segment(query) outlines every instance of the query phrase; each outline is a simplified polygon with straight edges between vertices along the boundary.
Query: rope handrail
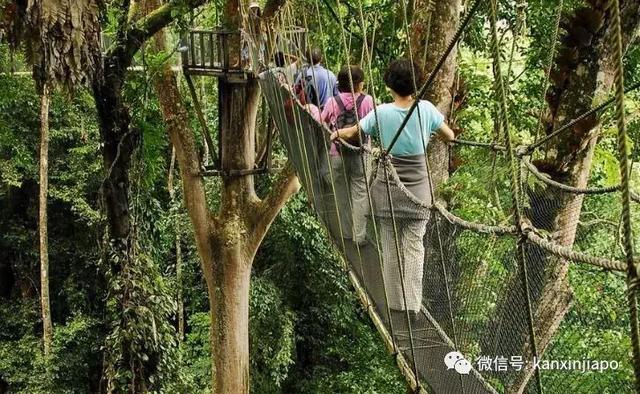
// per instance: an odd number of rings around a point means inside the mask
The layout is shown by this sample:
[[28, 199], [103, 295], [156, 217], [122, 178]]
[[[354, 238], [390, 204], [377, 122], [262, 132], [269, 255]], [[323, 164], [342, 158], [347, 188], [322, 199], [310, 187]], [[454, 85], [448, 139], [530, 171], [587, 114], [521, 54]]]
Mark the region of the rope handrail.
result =
[[[525, 153], [530, 154], [536, 149], [545, 144], [565, 131], [569, 129], [579, 122], [587, 117], [607, 108], [610, 105], [615, 102], [616, 98], [614, 95], [596, 107], [583, 113], [564, 125], [553, 131], [545, 137], [527, 147]], [[624, 90], [625, 94], [631, 92], [640, 88], [640, 81], [628, 87]]]
[[524, 233], [530, 242], [542, 248], [548, 252], [564, 259], [588, 264], [602, 268], [611, 270], [624, 272], [627, 268], [624, 262], [609, 259], [590, 255], [582, 252], [576, 251], [569, 247], [561, 245], [557, 243], [544, 238], [540, 236], [531, 228], [524, 227]]
[[[529, 173], [531, 173], [535, 178], [548, 185], [563, 191], [575, 194], [585, 194], [590, 195], [610, 193], [620, 191], [622, 186], [620, 184], [606, 187], [590, 188], [580, 188], [564, 184], [544, 176], [531, 162], [529, 156], [523, 156], [522, 161]], [[631, 199], [636, 202], [640, 203], [640, 195], [634, 192], [631, 192]]]
[[456, 139], [450, 142], [454, 143], [453, 144], [465, 146], [469, 146], [486, 148], [491, 149], [497, 151], [506, 151], [506, 147], [502, 145], [494, 143], [465, 140]]
[[[389, 170], [390, 181], [403, 192], [414, 203], [425, 209], [435, 210], [447, 221], [462, 228], [487, 234], [498, 235], [517, 235], [516, 225], [505, 226], [497, 225], [488, 225], [481, 223], [468, 221], [450, 212], [442, 203], [438, 202], [428, 205], [418, 200], [403, 184], [389, 161], [389, 157], [381, 154], [375, 160], [385, 160]], [[592, 255], [577, 251], [544, 238], [538, 235], [533, 227], [523, 224], [523, 232], [528, 240], [555, 255], [566, 259], [616, 271], [624, 271], [626, 266], [622, 262]], [[554, 184], [559, 188], [582, 191], [588, 194], [594, 194], [618, 191], [620, 186], [595, 189], [579, 189], [550, 180], [537, 171], [532, 171], [533, 175]], [[298, 106], [303, 107], [289, 91], [284, 91], [293, 99]], [[526, 166], [536, 168], [523, 156], [523, 162]], [[327, 133], [331, 132], [325, 126], [315, 121]], [[371, 178], [376, 176], [375, 169]]]
[[[465, 353], [469, 351], [468, 335], [465, 331], [464, 322], [461, 331], [456, 330], [456, 323], [462, 317], [459, 310], [454, 310], [459, 295], [454, 282], [455, 276], [448, 277], [448, 273], [456, 273], [450, 270], [450, 264], [458, 264], [460, 270], [467, 269], [463, 267], [466, 263], [455, 257], [457, 243], [453, 244], [453, 250], [442, 253], [441, 231], [437, 227], [441, 217], [449, 222], [452, 226], [445, 226], [446, 231], [452, 231], [451, 237], [456, 237], [466, 230], [474, 238], [478, 233], [487, 234], [493, 243], [506, 238], [516, 240], [518, 266], [516, 273], [516, 279], [521, 279], [524, 293], [526, 297], [528, 335], [525, 341], [534, 357], [538, 356], [536, 330], [534, 324], [534, 314], [531, 306], [533, 302], [527, 276], [527, 261], [533, 258], [531, 253], [526, 252], [526, 248], [539, 248], [540, 258], [547, 260], [554, 264], [563, 264], [571, 262], [581, 263], [611, 271], [624, 271], [629, 268], [622, 262], [615, 259], [591, 255], [574, 249], [573, 245], [560, 245], [555, 238], [542, 235], [529, 222], [529, 227], [522, 222], [527, 220], [525, 214], [521, 210], [524, 205], [524, 194], [520, 189], [527, 181], [523, 182], [522, 175], [527, 174], [532, 174], [540, 181], [549, 184], [563, 191], [586, 194], [599, 194], [615, 192], [622, 190], [620, 185], [601, 188], [577, 188], [549, 179], [531, 163], [530, 153], [550, 139], [569, 129], [581, 120], [606, 107], [609, 103], [603, 103], [600, 108], [595, 108], [585, 113], [548, 135], [545, 141], [534, 141], [528, 146], [513, 146], [511, 139], [508, 117], [508, 107], [503, 78], [500, 74], [500, 58], [499, 54], [494, 53], [498, 69], [496, 75], [496, 95], [500, 96], [500, 117], [502, 121], [498, 128], [498, 134], [504, 133], [506, 140], [489, 142], [458, 140], [452, 142], [457, 145], [484, 148], [489, 148], [494, 156], [506, 154], [509, 160], [511, 177], [511, 194], [514, 200], [513, 208], [516, 213], [512, 216], [514, 220], [496, 225], [485, 224], [496, 218], [481, 219], [479, 223], [468, 221], [447, 210], [446, 206], [436, 201], [433, 195], [434, 188], [430, 189], [432, 200], [419, 198], [411, 193], [411, 188], [400, 181], [400, 175], [405, 173], [395, 171], [394, 165], [403, 161], [394, 159], [390, 153], [415, 109], [420, 117], [419, 101], [424, 95], [447, 58], [465, 30], [480, 1], [474, 0], [454, 38], [445, 52], [440, 58], [437, 65], [427, 80], [417, 93], [413, 102], [390, 144], [384, 149], [373, 155], [378, 161], [378, 165], [374, 166], [373, 175], [380, 178], [366, 177], [367, 170], [363, 160], [362, 164], [365, 177], [371, 181], [367, 183], [367, 195], [374, 227], [379, 216], [387, 219], [387, 212], [379, 208], [389, 206], [391, 223], [383, 222], [387, 227], [382, 237], [385, 241], [386, 249], [381, 246], [379, 236], [374, 228], [375, 240], [369, 238], [372, 232], [368, 232], [366, 244], [373, 245], [374, 241], [382, 277], [382, 286], [384, 301], [377, 305], [383, 312], [387, 311], [387, 321], [383, 322], [390, 329], [392, 345], [394, 351], [408, 355], [413, 365], [407, 369], [416, 377], [416, 382], [419, 378], [429, 381], [424, 374], [425, 365], [418, 365], [416, 358], [420, 358], [425, 349], [423, 345], [424, 337], [420, 332], [424, 327], [408, 313], [409, 308], [407, 290], [413, 290], [413, 284], [405, 285], [405, 275], [411, 275], [411, 268], [404, 265], [405, 256], [401, 238], [400, 230], [405, 231], [404, 224], [406, 220], [414, 219], [414, 215], [425, 215], [428, 219], [430, 211], [435, 216], [435, 232], [438, 236], [441, 252], [440, 261], [443, 267], [442, 272], [431, 270], [433, 277], [429, 280], [443, 279], [443, 288], [436, 290], [439, 294], [434, 298], [444, 305], [448, 305], [449, 311], [452, 315], [449, 323], [446, 309], [438, 311], [437, 320], [432, 318], [430, 330], [439, 325], [446, 330], [446, 335], [453, 339], [453, 345], [449, 344], [451, 348]], [[368, 288], [366, 277], [370, 277], [369, 271], [364, 268], [372, 264], [363, 264], [363, 255], [367, 259], [375, 258], [368, 252], [361, 254], [359, 241], [353, 243], [345, 242], [345, 235], [348, 240], [352, 235], [355, 242], [355, 236], [350, 229], [343, 230], [341, 222], [348, 222], [352, 218], [354, 206], [362, 206], [362, 199], [357, 204], [352, 199], [350, 186], [345, 166], [332, 168], [336, 162], [331, 160], [327, 149], [334, 142], [326, 140], [328, 129], [318, 120], [313, 118], [309, 113], [309, 108], [302, 105], [296, 99], [290, 90], [279, 89], [280, 93], [286, 91], [285, 97], [294, 97], [295, 108], [291, 116], [303, 118], [303, 122], [296, 121], [294, 125], [287, 119], [280, 119], [285, 128], [289, 129], [288, 134], [298, 139], [291, 146], [287, 146], [288, 150], [299, 150], [300, 155], [296, 159], [296, 167], [306, 169], [306, 173], [302, 174], [305, 179], [305, 185], [317, 194], [311, 198], [315, 208], [321, 207], [317, 211], [323, 221], [328, 220], [333, 229], [332, 236], [341, 240], [342, 250], [346, 258], [354, 268], [354, 274], [359, 273], [362, 277], [364, 288]], [[376, 202], [378, 211], [374, 211], [370, 189], [370, 182], [383, 182], [386, 187], [386, 203]], [[339, 154], [349, 152], [356, 155], [363, 151], [369, 151], [366, 146], [362, 146], [362, 138], [359, 134], [360, 145], [343, 140], [337, 141]], [[497, 6], [496, 0], [491, 0], [492, 48], [496, 53], [497, 42], [496, 25]], [[351, 42], [346, 43], [346, 30], [341, 30], [346, 61], [348, 65]], [[389, 299], [397, 306], [399, 301], [405, 305], [393, 309], [405, 313], [392, 315], [389, 308]], [[411, 305], [420, 305], [423, 309], [430, 308], [430, 298], [422, 298], [422, 304], [411, 303]], [[534, 370], [536, 384], [541, 390], [542, 382], [539, 370]], [[409, 347], [396, 341], [396, 328], [397, 336], [404, 338], [397, 341], [406, 340], [406, 332], [408, 328]], [[398, 262], [398, 273], [390, 274], [384, 271]], [[465, 392], [465, 387], [473, 387], [464, 382], [460, 382], [456, 392]], [[632, 200], [640, 202], [636, 193], [628, 192]], [[338, 204], [336, 191], [341, 191], [344, 196], [340, 197], [342, 205]], [[304, 145], [310, 131], [314, 135], [307, 143], [308, 147]], [[335, 176], [341, 176], [339, 184], [333, 173], [337, 171], [343, 171]], [[396, 287], [391, 287], [391, 299], [387, 295], [387, 285]], [[437, 249], [432, 244], [430, 253], [437, 253]], [[362, 61], [367, 53], [368, 47], [363, 49]], [[449, 294], [449, 284], [454, 292], [452, 298]], [[455, 383], [447, 382], [448, 387], [456, 387]], [[328, 177], [332, 180], [325, 179], [324, 170], [328, 171]], [[457, 334], [461, 335], [460, 343], [455, 339]], [[429, 163], [427, 160], [427, 173], [430, 177]], [[427, 262], [426, 256], [422, 256], [419, 260], [422, 264], [422, 259]], [[424, 242], [436, 243], [433, 239], [428, 241], [425, 237]], [[478, 374], [477, 378], [482, 381], [484, 376]], [[349, 74], [349, 81], [352, 86], [353, 80]], [[321, 182], [330, 182], [329, 187]], [[492, 174], [491, 183], [496, 181]], [[398, 197], [401, 202], [392, 201]], [[559, 14], [563, 7], [558, 6]], [[407, 24], [405, 8], [405, 25]], [[381, 194], [375, 197], [382, 199]], [[395, 253], [396, 259], [390, 256]], [[302, 143], [303, 147], [295, 147]], [[450, 252], [454, 256], [446, 256]], [[373, 286], [381, 286], [373, 282]], [[524, 173], [520, 167], [525, 167]], [[396, 223], [396, 217], [401, 221]], [[360, 264], [359, 268], [357, 262], [359, 258]], [[338, 20], [343, 24], [339, 15]], [[400, 326], [394, 328], [395, 323]], [[382, 189], [376, 189], [379, 193]], [[486, 389], [492, 389], [489, 385]], [[316, 197], [318, 202], [316, 207]], [[339, 233], [339, 239], [336, 234]], [[418, 327], [417, 331], [413, 329]]]
[[450, 223], [460, 227], [482, 233], [496, 235], [514, 235], [517, 233], [515, 225], [506, 226], [494, 225], [488, 225], [480, 223], [467, 221], [455, 215], [446, 209], [442, 203], [437, 202], [433, 204], [433, 208], [436, 210]]
[[[421, 202], [413, 196], [400, 180], [395, 168], [391, 165], [392, 155], [386, 155], [380, 151], [376, 158], [383, 161], [383, 165], [379, 167], [375, 166], [380, 172], [386, 167], [387, 184], [400, 189], [408, 196], [410, 201], [419, 205], [424, 209], [428, 209], [440, 216], [456, 227], [480, 233], [502, 236], [517, 236], [519, 232], [516, 225], [489, 225], [465, 220], [448, 211], [444, 205], [438, 202], [427, 204]], [[569, 246], [563, 246], [546, 237], [540, 235], [535, 227], [521, 224], [524, 245], [535, 245], [548, 252], [550, 256], [555, 256], [569, 262], [584, 264], [599, 268], [618, 272], [625, 271], [625, 264], [620, 261], [603, 257], [590, 255], [576, 250]], [[305, 114], [309, 126], [316, 130], [325, 141], [329, 130], [309, 114]], [[277, 89], [284, 99], [292, 99], [298, 111], [304, 112], [305, 109], [289, 89]], [[522, 157], [523, 161], [528, 162], [527, 157]], [[302, 126], [296, 122], [295, 128]], [[409, 372], [417, 372], [408, 367]], [[483, 377], [479, 375], [478, 380], [482, 381]], [[276, 79], [270, 78], [272, 84]], [[310, 159], [303, 157], [303, 161]]]

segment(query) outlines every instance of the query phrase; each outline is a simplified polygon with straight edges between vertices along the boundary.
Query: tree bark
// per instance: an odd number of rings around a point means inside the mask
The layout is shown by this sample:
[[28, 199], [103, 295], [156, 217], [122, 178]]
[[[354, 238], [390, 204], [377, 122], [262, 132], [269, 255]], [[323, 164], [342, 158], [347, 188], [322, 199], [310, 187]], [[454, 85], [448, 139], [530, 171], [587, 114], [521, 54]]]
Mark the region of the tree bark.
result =
[[[415, 12], [411, 26], [412, 36], [411, 41], [413, 58], [423, 70], [425, 75], [434, 69], [440, 57], [444, 52], [455, 33], [460, 22], [460, 15], [462, 8], [462, 0], [444, 0], [434, 2], [434, 8], [429, 16], [424, 12]], [[454, 94], [457, 65], [457, 49], [453, 49], [427, 93], [427, 98], [448, 118], [451, 114], [451, 107]], [[428, 154], [432, 183], [435, 192], [440, 185], [449, 179], [449, 150], [447, 144], [436, 139], [429, 141]], [[416, 10], [426, 10], [429, 5], [430, 0], [416, 0], [415, 6]]]
[[[595, 106], [610, 93], [614, 79], [615, 68], [609, 43], [610, 35], [610, 16], [606, 9], [607, 1], [592, 1], [590, 6], [579, 8], [566, 18], [565, 33], [562, 37], [553, 72], [551, 85], [547, 92], [548, 114], [545, 123], [545, 129], [548, 133]], [[530, 244], [527, 248], [526, 259], [529, 272], [539, 274], [531, 276], [530, 285], [534, 320], [539, 356], [543, 354], [570, 308], [572, 300], [572, 291], [567, 278], [570, 263], [550, 255]], [[554, 180], [580, 188], [587, 187], [595, 147], [600, 130], [599, 117], [593, 116], [582, 121], [547, 145], [546, 158], [533, 162], [539, 170], [546, 173]], [[574, 242], [584, 196], [558, 192], [552, 189], [545, 196], [529, 191], [530, 208], [525, 213], [535, 227], [548, 230], [557, 244], [571, 247]], [[508, 327], [507, 332], [497, 331], [497, 341], [506, 336], [522, 339], [508, 342], [520, 344], [516, 347], [498, 349], [498, 355], [521, 354], [526, 358], [532, 357], [529, 340], [525, 339], [526, 325], [524, 298], [514, 296], [521, 293], [519, 277], [514, 282], [509, 285], [511, 289], [498, 309], [502, 327]], [[626, 1], [622, 4], [623, 42], [625, 49], [640, 23], [640, 4], [636, 1]], [[530, 363], [517, 375], [507, 391], [511, 393], [523, 393], [534, 372]]]
[[47, 217], [48, 187], [48, 159], [49, 137], [49, 108], [50, 98], [49, 85], [44, 83], [40, 97], [40, 130], [39, 175], [40, 182], [39, 189], [39, 241], [40, 263], [40, 295], [43, 331], [43, 345], [45, 358], [50, 355], [53, 335], [53, 330], [50, 307], [49, 282], [48, 228]]
[[108, 223], [109, 239], [114, 243], [113, 247], [126, 252], [128, 248], [128, 239], [130, 232], [129, 201], [129, 178], [128, 174], [132, 156], [139, 143], [139, 130], [130, 129], [130, 117], [122, 96], [122, 92], [127, 64], [123, 64], [117, 59], [109, 58], [104, 60], [105, 64], [104, 76], [99, 76], [94, 83], [93, 89], [101, 134], [103, 142], [103, 161], [106, 173], [102, 186]]
[[[178, 88], [175, 76], [167, 64], [163, 72], [154, 82], [163, 116], [167, 124], [167, 130], [176, 151], [183, 187], [185, 205], [192, 223], [209, 295], [212, 330], [212, 378], [216, 393], [249, 393], [249, 347], [248, 334], [250, 273], [255, 254], [270, 225], [289, 197], [299, 189], [298, 179], [289, 165], [280, 173], [269, 195], [261, 200], [255, 193], [253, 175], [225, 175], [222, 180], [221, 205], [219, 212], [211, 213], [207, 205], [203, 179], [200, 174], [200, 161], [193, 131]], [[219, 90], [221, 106], [219, 110], [222, 136], [221, 156], [223, 168], [229, 171], [254, 169], [255, 161], [255, 122], [259, 103], [260, 89], [256, 79], [250, 77], [246, 83], [231, 83], [220, 77]], [[156, 51], [166, 47], [164, 36], [159, 33], [156, 39]]]

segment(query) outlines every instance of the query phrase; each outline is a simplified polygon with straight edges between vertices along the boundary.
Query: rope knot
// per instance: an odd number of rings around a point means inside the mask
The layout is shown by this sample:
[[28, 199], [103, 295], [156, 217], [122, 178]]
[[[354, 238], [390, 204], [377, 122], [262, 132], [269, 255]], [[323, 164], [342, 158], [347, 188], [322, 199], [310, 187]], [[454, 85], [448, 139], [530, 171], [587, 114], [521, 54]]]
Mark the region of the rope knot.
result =
[[375, 161], [382, 161], [385, 163], [389, 163], [391, 158], [391, 154], [387, 151], [383, 149], [377, 148], [372, 148], [371, 151], [371, 155]]

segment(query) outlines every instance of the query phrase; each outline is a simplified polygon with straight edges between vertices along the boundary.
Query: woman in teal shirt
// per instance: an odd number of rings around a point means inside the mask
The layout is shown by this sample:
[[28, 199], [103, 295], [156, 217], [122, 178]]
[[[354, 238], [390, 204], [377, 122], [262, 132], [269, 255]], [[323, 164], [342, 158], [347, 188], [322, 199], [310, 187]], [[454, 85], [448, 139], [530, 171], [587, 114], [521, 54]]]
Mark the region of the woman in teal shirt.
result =
[[[377, 176], [371, 187], [373, 206], [373, 215], [380, 223], [380, 232], [383, 257], [383, 273], [390, 309], [397, 311], [409, 310], [418, 313], [422, 303], [422, 282], [425, 254], [423, 241], [429, 216], [429, 210], [423, 207], [431, 205], [431, 192], [427, 172], [425, 154], [430, 138], [434, 134], [446, 142], [452, 141], [456, 136], [444, 121], [444, 117], [430, 101], [421, 100], [416, 109], [411, 115], [398, 139], [390, 151], [391, 157], [390, 161], [404, 190], [396, 186], [392, 172], [388, 174], [391, 184], [395, 185], [392, 192], [393, 210], [397, 228], [400, 248], [400, 263], [398, 256], [390, 206], [388, 201], [385, 171], [381, 167], [377, 172]], [[387, 150], [397, 131], [406, 117], [410, 108], [414, 102], [415, 85], [413, 80], [421, 81], [421, 72], [409, 60], [400, 59], [391, 63], [385, 72], [384, 80], [393, 97], [393, 102], [379, 105], [355, 126], [338, 130], [332, 134], [331, 139], [341, 138], [346, 139], [354, 138], [361, 131], [368, 135], [379, 137], [382, 148]], [[404, 295], [403, 288], [400, 277], [404, 277]]]

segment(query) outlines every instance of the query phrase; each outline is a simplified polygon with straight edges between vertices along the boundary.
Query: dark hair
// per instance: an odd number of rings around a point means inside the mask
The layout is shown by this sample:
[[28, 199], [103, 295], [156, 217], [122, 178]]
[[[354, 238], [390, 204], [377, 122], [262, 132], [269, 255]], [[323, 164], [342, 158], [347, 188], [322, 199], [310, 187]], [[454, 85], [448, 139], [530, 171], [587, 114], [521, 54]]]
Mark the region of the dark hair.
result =
[[310, 64], [315, 65], [319, 63], [323, 60], [323, 55], [321, 49], [320, 49], [316, 47], [311, 49], [310, 49], [307, 54], [307, 60]]
[[[385, 72], [384, 77], [385, 85], [401, 96], [409, 96], [415, 92], [415, 86], [418, 86], [422, 83], [422, 73], [420, 69], [416, 64], [411, 62], [410, 60], [401, 58], [391, 62]], [[415, 85], [414, 84], [414, 74], [415, 76]]]
[[283, 52], [281, 51], [279, 51], [274, 54], [274, 61], [277, 67], [284, 67], [285, 65], [285, 56]]
[[[344, 65], [340, 70], [337, 76], [338, 86], [338, 90], [341, 92], [350, 92], [355, 91], [355, 88], [359, 83], [364, 81], [364, 73], [362, 69], [357, 65], [352, 65], [350, 66]], [[351, 72], [351, 77], [353, 82], [353, 86], [351, 86], [350, 82], [349, 72]]]

